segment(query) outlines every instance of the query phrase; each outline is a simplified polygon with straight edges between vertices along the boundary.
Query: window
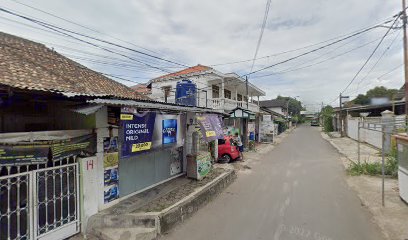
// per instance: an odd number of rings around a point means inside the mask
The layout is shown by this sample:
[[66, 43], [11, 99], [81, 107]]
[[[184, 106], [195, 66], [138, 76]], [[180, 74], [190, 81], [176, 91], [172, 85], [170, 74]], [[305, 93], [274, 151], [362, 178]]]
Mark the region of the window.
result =
[[165, 86], [163, 87], [162, 88], [162, 89], [164, 93], [164, 99], [166, 103], [168, 100], [169, 95], [170, 97], [171, 86]]
[[220, 96], [219, 92], [220, 94], [219, 89], [219, 87], [215, 85], [212, 85], [212, 97], [214, 98], [218, 98], [220, 97], [219, 94]]
[[224, 89], [224, 94], [225, 98], [231, 99], [231, 91], [230, 91], [226, 89]]
[[218, 139], [218, 145], [222, 145], [226, 143], [226, 140], [224, 139]]
[[242, 95], [241, 94], [237, 94], [237, 101], [242, 101]]

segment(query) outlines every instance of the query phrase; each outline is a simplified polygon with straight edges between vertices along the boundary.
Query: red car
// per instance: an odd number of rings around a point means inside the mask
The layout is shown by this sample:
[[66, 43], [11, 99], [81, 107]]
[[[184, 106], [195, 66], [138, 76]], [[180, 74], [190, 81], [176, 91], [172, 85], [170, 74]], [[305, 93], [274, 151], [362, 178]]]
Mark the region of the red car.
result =
[[238, 158], [239, 158], [240, 154], [237, 146], [234, 146], [232, 137], [224, 137], [224, 139], [218, 139], [218, 159], [222, 159], [223, 161], [228, 163], [229, 162]]

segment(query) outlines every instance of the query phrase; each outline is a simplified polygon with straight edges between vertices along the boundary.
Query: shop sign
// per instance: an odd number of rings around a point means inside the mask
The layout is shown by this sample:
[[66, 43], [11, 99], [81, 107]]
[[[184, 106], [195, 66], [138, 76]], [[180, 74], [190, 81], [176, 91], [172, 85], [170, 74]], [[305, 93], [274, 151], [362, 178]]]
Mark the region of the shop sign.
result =
[[119, 170], [118, 166], [119, 162], [118, 143], [118, 137], [108, 137], [103, 139], [104, 151], [104, 163], [103, 161], [104, 169], [104, 202], [107, 203], [119, 198]]
[[197, 119], [200, 125], [200, 127], [204, 140], [208, 142], [211, 141], [218, 139], [222, 139], [224, 137], [222, 123], [217, 115], [201, 115], [203, 116], [198, 116]]
[[122, 137], [123, 137], [121, 152], [123, 157], [129, 157], [138, 153], [151, 149], [152, 145], [153, 132], [155, 123], [156, 112], [145, 112], [141, 113], [133, 112], [135, 113], [127, 112], [123, 112], [123, 108], [120, 118], [123, 131]]
[[52, 159], [55, 161], [62, 160], [62, 159], [74, 156], [79, 155], [83, 152], [94, 153], [96, 148], [96, 139], [94, 135], [93, 134], [89, 134], [87, 135], [81, 136], [68, 139], [60, 141], [57, 143], [53, 143], [51, 146]]
[[96, 139], [93, 133], [87, 135], [61, 140], [48, 141], [33, 143], [19, 143], [3, 145], [0, 145], [0, 164], [5, 165], [28, 164], [39, 164], [47, 162], [50, 152], [52, 160], [56, 161], [85, 153], [88, 155], [93, 155], [96, 151]]
[[49, 144], [39, 145], [31, 144], [5, 145], [0, 146], [0, 164], [4, 165], [27, 164], [33, 164], [46, 163], [48, 159], [49, 148], [50, 146]]
[[209, 154], [205, 155], [201, 155], [197, 156], [197, 172], [200, 177], [198, 178], [202, 178], [204, 177], [210, 172], [211, 168], [211, 155]]
[[177, 141], [177, 119], [166, 119], [162, 120], [162, 142], [163, 144], [167, 144], [176, 143]]

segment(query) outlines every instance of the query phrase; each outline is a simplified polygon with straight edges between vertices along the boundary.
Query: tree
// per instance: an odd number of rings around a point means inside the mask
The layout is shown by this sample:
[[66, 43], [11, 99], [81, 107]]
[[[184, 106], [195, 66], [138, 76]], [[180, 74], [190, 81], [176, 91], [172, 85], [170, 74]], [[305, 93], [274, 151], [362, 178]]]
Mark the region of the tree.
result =
[[378, 86], [374, 88], [367, 91], [366, 94], [359, 94], [356, 98], [349, 102], [346, 106], [361, 105], [366, 105], [370, 104], [371, 99], [374, 98], [387, 98], [391, 100], [393, 99], [395, 95], [398, 91], [397, 89], [387, 89], [386, 87], [382, 86]]
[[278, 99], [285, 100], [285, 102], [289, 101], [288, 104], [288, 111], [292, 116], [299, 115], [300, 115], [300, 111], [304, 110], [303, 109], [301, 102], [294, 98], [290, 97], [287, 97], [279, 96], [275, 99]]
[[332, 106], [328, 105], [324, 107], [323, 107], [321, 111], [321, 116], [323, 123], [323, 128], [325, 132], [330, 132], [334, 131], [333, 124], [333, 118], [334, 110]]

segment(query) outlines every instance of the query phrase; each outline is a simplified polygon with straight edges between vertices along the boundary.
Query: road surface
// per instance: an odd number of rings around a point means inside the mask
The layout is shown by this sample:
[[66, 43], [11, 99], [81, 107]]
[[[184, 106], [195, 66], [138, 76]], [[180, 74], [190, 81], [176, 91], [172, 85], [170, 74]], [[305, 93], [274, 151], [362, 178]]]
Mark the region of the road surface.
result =
[[283, 240], [301, 239], [312, 240], [372, 240], [383, 239], [378, 227], [370, 221], [370, 214], [362, 207], [359, 199], [346, 183], [344, 169], [339, 159], [339, 155], [331, 145], [321, 138], [318, 127], [301, 126], [295, 130], [274, 149], [264, 154], [258, 159], [250, 161], [248, 165], [252, 168], [250, 173], [244, 174], [239, 174], [238, 179], [213, 201], [201, 209], [192, 217], [161, 238], [165, 240], [219, 240], [250, 240], [254, 239]]

